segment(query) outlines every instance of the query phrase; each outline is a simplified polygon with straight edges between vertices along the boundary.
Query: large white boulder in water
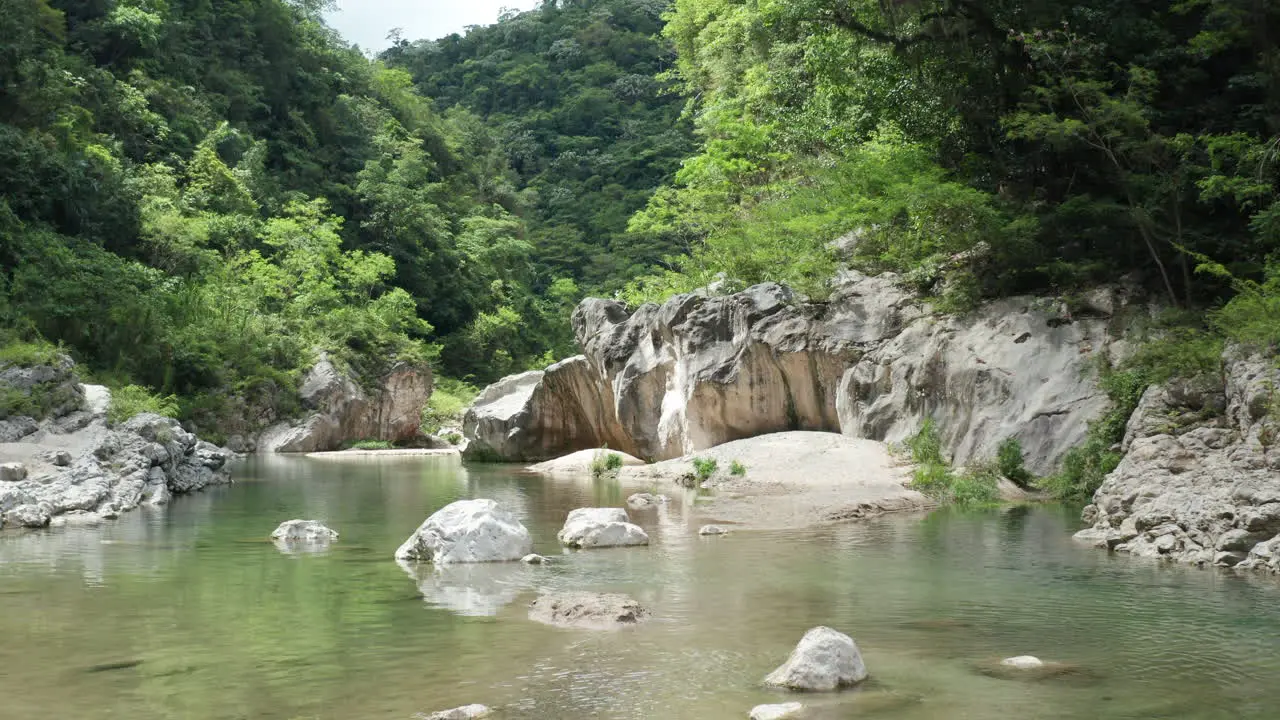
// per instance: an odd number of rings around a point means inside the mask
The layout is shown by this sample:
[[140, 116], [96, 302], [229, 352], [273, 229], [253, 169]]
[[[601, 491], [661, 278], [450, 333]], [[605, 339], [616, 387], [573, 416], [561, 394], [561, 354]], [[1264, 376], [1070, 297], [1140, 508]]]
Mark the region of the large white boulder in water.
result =
[[580, 508], [570, 512], [564, 526], [557, 536], [561, 543], [569, 547], [580, 548], [647, 545], [650, 540], [643, 529], [629, 522], [629, 518], [625, 510], [618, 508]]
[[809, 630], [798, 644], [786, 662], [767, 676], [764, 681], [767, 685], [797, 690], [820, 691], [831, 691], [854, 685], [866, 679], [868, 674], [859, 650], [852, 638], [829, 627], [820, 626]]
[[502, 509], [491, 498], [456, 501], [432, 514], [396, 552], [396, 559], [440, 564], [508, 561], [519, 560], [531, 552], [533, 543], [528, 530], [510, 513]]

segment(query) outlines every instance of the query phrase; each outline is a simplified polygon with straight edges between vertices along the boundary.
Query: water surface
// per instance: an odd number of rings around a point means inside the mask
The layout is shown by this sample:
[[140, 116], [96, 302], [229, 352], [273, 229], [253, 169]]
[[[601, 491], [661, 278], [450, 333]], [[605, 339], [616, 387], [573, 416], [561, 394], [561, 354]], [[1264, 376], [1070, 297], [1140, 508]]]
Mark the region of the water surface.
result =
[[[502, 707], [505, 718], [744, 718], [752, 705], [790, 699], [757, 684], [811, 625], [828, 624], [857, 638], [873, 677], [863, 690], [805, 698], [819, 718], [948, 719], [1277, 718], [1280, 706], [1280, 584], [1108, 555], [1072, 544], [1076, 513], [1056, 507], [890, 517], [814, 531], [698, 537], [688, 498], [656, 511], [631, 513], [651, 533], [652, 547], [561, 554], [554, 537], [569, 509], [586, 505], [620, 505], [629, 492], [649, 488], [536, 478], [502, 467], [462, 467], [456, 459], [409, 457], [339, 463], [301, 458], [259, 458], [238, 467], [237, 484], [178, 499], [162, 512], [136, 512], [103, 526], [0, 536], [0, 716], [196, 720], [392, 719], [473, 702]], [[557, 561], [548, 567], [482, 566], [411, 577], [391, 559], [395, 549], [429, 513], [457, 498], [496, 498], [531, 527], [538, 551]], [[531, 623], [525, 609], [540, 588], [628, 592], [655, 610], [652, 624], [616, 633], [559, 630]], [[326, 553], [289, 556], [263, 540], [279, 521], [296, 517], [323, 519], [343, 535]], [[1074, 672], [1033, 681], [990, 676], [989, 663], [1020, 653], [1068, 664]]]

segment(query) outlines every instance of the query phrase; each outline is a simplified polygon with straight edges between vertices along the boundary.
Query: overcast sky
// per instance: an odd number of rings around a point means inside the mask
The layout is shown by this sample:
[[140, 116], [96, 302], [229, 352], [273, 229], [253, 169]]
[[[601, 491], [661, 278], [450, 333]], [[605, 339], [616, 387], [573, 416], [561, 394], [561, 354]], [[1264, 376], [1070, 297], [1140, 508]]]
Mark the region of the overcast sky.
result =
[[462, 32], [466, 26], [489, 24], [495, 22], [502, 8], [532, 9], [538, 4], [538, 0], [336, 0], [336, 9], [327, 15], [328, 23], [339, 31], [348, 41], [358, 44], [364, 51], [376, 51], [384, 49], [389, 45], [385, 37], [394, 28], [402, 28], [406, 40], [435, 39], [456, 32]]

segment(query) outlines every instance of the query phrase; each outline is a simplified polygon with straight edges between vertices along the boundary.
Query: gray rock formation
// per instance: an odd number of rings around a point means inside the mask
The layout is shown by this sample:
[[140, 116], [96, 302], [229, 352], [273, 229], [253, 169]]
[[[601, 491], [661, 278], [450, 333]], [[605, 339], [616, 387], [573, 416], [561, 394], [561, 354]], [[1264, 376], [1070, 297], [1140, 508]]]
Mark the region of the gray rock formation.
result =
[[557, 537], [562, 544], [575, 548], [590, 548], [645, 545], [649, 544], [649, 538], [643, 529], [629, 521], [626, 511], [620, 508], [579, 508], [570, 512], [563, 527]]
[[274, 540], [289, 543], [295, 543], [326, 544], [338, 538], [339, 534], [318, 521], [310, 520], [295, 519], [281, 523], [272, 533], [270, 537]]
[[440, 564], [497, 562], [520, 560], [532, 551], [532, 539], [527, 529], [510, 513], [500, 508], [495, 501], [489, 499], [458, 500], [433, 513], [395, 553], [397, 560]]
[[414, 439], [419, 433], [422, 411], [432, 391], [432, 376], [429, 368], [398, 364], [379, 380], [375, 389], [369, 392], [354, 378], [323, 354], [305, 377], [300, 390], [300, 400], [311, 413], [300, 421], [277, 423], [263, 432], [256, 443], [257, 450], [265, 452], [311, 452], [335, 450], [347, 443], [362, 440], [398, 442]]
[[699, 527], [698, 534], [702, 536], [715, 536], [727, 534], [728, 530], [720, 525], [710, 524]]
[[804, 708], [802, 704], [797, 702], [759, 705], [750, 710], [749, 720], [785, 720], [789, 718], [795, 718], [800, 716]]
[[1100, 290], [1072, 311], [1061, 303], [1025, 298], [1005, 299], [961, 318], [940, 317], [899, 287], [893, 274], [871, 277], [846, 271], [827, 303], [802, 303], [785, 287], [766, 283], [729, 296], [682, 295], [629, 312], [616, 300], [586, 299], [573, 314], [574, 329], [584, 354], [538, 373], [510, 377], [486, 389], [467, 416], [466, 433], [473, 441], [471, 456], [505, 460], [535, 460], [603, 445], [650, 461], [675, 458], [738, 439], [791, 430], [815, 430], [888, 441], [900, 440], [917, 430], [927, 416], [935, 419], [955, 464], [989, 458], [1004, 438], [1019, 437], [1033, 470], [1046, 470], [1082, 439], [1088, 424], [1107, 404], [1088, 369], [1095, 354], [1109, 352], [1120, 325], [1125, 292]]
[[610, 630], [635, 625], [649, 619], [650, 611], [628, 596], [620, 594], [606, 594], [587, 592], [567, 592], [540, 596], [530, 606], [529, 618], [537, 622], [563, 627], [602, 630]]
[[1273, 549], [1280, 535], [1280, 424], [1280, 371], [1273, 360], [1230, 348], [1224, 355], [1223, 376], [1176, 381], [1148, 389], [1128, 423], [1123, 446], [1126, 455], [1095, 494], [1083, 517], [1093, 526], [1076, 534], [1078, 539], [1102, 547], [1146, 557], [1167, 558], [1191, 563], [1277, 570]]
[[541, 461], [559, 457], [575, 451], [605, 447], [630, 453], [631, 441], [617, 421], [607, 386], [597, 370], [581, 355], [551, 365], [544, 371], [533, 371], [507, 377], [483, 390], [464, 417], [464, 433], [468, 441], [465, 451], [466, 457], [483, 460], [508, 460]]
[[820, 626], [807, 631], [786, 662], [767, 676], [764, 681], [766, 685], [796, 690], [819, 691], [830, 691], [855, 685], [867, 679], [868, 673], [856, 643], [848, 636], [828, 627]]
[[640, 493], [634, 493], [626, 498], [626, 506], [634, 510], [651, 509], [668, 502], [669, 498], [665, 495], [655, 495], [651, 493], [644, 492]]
[[[104, 418], [93, 419], [89, 425], [72, 433], [54, 437], [53, 442], [77, 449], [68, 465], [58, 465], [56, 453], [48, 454], [49, 461], [40, 460], [46, 455], [40, 442], [21, 443], [8, 452], [30, 452], [29, 477], [0, 487], [0, 525], [7, 527], [43, 527], [53, 522], [76, 521], [91, 522], [111, 518], [142, 505], [163, 505], [171, 495], [196, 491], [210, 485], [231, 482], [226, 463], [231, 454], [184, 431], [176, 420], [152, 414], [140, 414], [117, 428], [108, 428]], [[33, 436], [30, 440], [50, 440]]]

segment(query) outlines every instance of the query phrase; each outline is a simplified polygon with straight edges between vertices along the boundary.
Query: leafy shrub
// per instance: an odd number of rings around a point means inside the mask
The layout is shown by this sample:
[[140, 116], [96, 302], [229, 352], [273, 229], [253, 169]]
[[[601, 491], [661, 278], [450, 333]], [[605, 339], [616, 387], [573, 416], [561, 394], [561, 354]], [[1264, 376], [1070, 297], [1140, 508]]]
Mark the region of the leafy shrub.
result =
[[0, 346], [0, 366], [14, 365], [20, 367], [26, 367], [51, 364], [55, 362], [59, 353], [59, 348], [49, 343], [15, 341]]
[[1123, 440], [1127, 423], [1143, 393], [1150, 384], [1150, 371], [1140, 368], [1117, 371], [1104, 366], [1101, 370], [1100, 384], [1111, 400], [1111, 409], [1102, 417], [1091, 423], [1084, 444], [1067, 452], [1058, 472], [1037, 481], [1035, 485], [1063, 502], [1086, 503], [1102, 483], [1108, 473], [1115, 469], [1122, 457], [1115, 446]]
[[616, 453], [610, 453], [601, 451], [595, 454], [590, 465], [590, 471], [593, 478], [598, 479], [614, 475], [623, 465], [623, 460], [622, 456]]
[[112, 423], [123, 423], [138, 414], [147, 412], [169, 417], [175, 416], [179, 410], [178, 398], [173, 395], [162, 396], [154, 394], [147, 389], [137, 385], [127, 385], [119, 388], [112, 389], [108, 417]]
[[739, 477], [744, 476], [748, 468], [736, 459], [731, 462], [729, 471], [731, 476]]
[[454, 432], [450, 432], [444, 436], [444, 439], [452, 445], [458, 445], [463, 441], [463, 437], [460, 433]]
[[394, 448], [391, 442], [379, 440], [362, 440], [351, 444], [351, 449], [366, 450], [385, 450]]
[[696, 477], [700, 481], [704, 481], [710, 478], [717, 470], [718, 464], [714, 458], [693, 458], [692, 463]]
[[431, 395], [422, 412], [422, 432], [432, 435], [447, 425], [460, 423], [465, 412], [479, 392], [475, 387], [463, 381], [450, 378], [438, 377], [436, 381]]
[[967, 506], [992, 504], [999, 500], [997, 467], [990, 463], [977, 464], [959, 474], [955, 473], [942, 455], [940, 437], [935, 422], [931, 419], [926, 419], [918, 432], [907, 441], [906, 446], [916, 467], [913, 472], [912, 488], [941, 502]]
[[1000, 474], [1011, 481], [1023, 487], [1028, 486], [1033, 479], [1031, 473], [1025, 468], [1023, 451], [1019, 439], [1010, 436], [1000, 443], [997, 450], [997, 466]]

